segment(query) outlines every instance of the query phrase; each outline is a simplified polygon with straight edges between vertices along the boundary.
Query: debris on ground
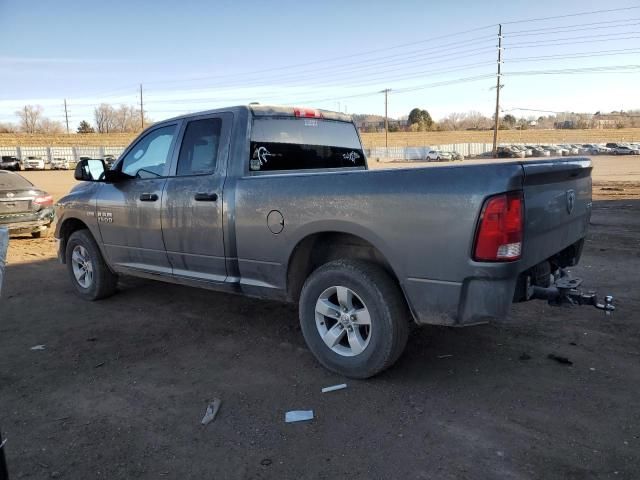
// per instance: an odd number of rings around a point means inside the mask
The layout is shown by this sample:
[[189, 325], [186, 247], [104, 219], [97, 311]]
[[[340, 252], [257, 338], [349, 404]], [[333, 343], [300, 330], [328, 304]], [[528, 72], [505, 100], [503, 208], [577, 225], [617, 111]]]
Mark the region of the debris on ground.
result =
[[322, 393], [325, 393], [343, 389], [347, 388], [347, 384], [337, 384], [339, 385], [335, 385], [327, 387], [322, 388]]
[[549, 353], [548, 358], [554, 360], [559, 363], [568, 365], [572, 365], [574, 363], [566, 357], [560, 356], [554, 354], [550, 354]]
[[29, 349], [33, 351], [38, 351], [45, 350], [45, 345], [41, 344], [30, 347], [32, 348]]
[[443, 355], [438, 355], [437, 358], [440, 359], [450, 358], [454, 356], [451, 354], [445, 354]]
[[519, 356], [519, 360], [526, 361], [526, 360], [530, 360], [532, 357], [528, 354], [525, 352], [524, 352]]
[[624, 192], [625, 190], [624, 188], [620, 187], [601, 187], [600, 190], [605, 191], [615, 191]]
[[264, 458], [266, 459], [261, 460], [261, 462], [260, 462], [262, 466], [268, 466], [272, 464], [272, 460], [268, 458]]
[[202, 425], [206, 425], [214, 421], [217, 414], [219, 410], [221, 404], [221, 400], [215, 397], [213, 401], [208, 406], [204, 416], [201, 422]]
[[314, 416], [313, 410], [295, 410], [286, 412], [285, 417], [285, 423], [289, 423], [312, 420]]
[[106, 362], [103, 362], [99, 363], [95, 365], [94, 364], [94, 368], [98, 368], [104, 366]]

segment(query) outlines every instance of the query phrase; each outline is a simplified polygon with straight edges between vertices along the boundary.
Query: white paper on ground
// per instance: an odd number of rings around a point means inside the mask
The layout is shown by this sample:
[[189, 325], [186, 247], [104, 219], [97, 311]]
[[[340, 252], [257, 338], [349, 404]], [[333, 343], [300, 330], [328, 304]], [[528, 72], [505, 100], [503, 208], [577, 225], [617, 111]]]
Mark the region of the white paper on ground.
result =
[[337, 385], [331, 386], [323, 388], [322, 389], [322, 393], [325, 393], [334, 391], [347, 388], [347, 384], [339, 384]]
[[290, 411], [286, 412], [285, 418], [285, 422], [288, 423], [303, 421], [312, 420], [314, 417], [313, 410], [298, 410], [294, 411]]

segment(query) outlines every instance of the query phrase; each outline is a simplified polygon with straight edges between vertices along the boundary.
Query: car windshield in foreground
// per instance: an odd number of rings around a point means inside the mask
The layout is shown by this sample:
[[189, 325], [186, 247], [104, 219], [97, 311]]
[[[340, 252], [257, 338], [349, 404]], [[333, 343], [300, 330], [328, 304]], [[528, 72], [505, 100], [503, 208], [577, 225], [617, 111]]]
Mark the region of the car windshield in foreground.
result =
[[24, 188], [30, 188], [34, 186], [31, 183], [23, 177], [19, 175], [7, 172], [0, 172], [0, 190], [8, 190]]
[[352, 123], [314, 118], [268, 117], [266, 118], [254, 118], [251, 136], [251, 144], [250, 171], [270, 171], [365, 167], [365, 158], [357, 131]]

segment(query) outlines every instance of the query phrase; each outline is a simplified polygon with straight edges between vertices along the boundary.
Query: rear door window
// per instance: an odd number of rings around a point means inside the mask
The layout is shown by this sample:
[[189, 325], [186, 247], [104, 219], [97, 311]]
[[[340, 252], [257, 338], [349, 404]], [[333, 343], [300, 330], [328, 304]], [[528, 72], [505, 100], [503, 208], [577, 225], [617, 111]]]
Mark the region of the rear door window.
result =
[[217, 161], [218, 149], [220, 141], [222, 121], [219, 117], [190, 121], [187, 126], [184, 135], [179, 155], [177, 170], [177, 176], [197, 175], [210, 174], [214, 172]]
[[254, 118], [251, 136], [249, 163], [251, 171], [273, 171], [365, 167], [365, 158], [357, 132], [353, 124], [346, 122], [312, 118], [282, 117], [266, 117], [264, 118]]

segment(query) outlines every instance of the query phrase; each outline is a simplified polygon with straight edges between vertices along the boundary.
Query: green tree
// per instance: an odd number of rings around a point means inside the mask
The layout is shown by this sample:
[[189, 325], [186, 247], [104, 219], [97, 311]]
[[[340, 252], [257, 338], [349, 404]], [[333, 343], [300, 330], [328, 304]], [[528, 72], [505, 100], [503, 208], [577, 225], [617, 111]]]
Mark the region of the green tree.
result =
[[421, 110], [422, 121], [426, 129], [430, 129], [433, 125], [433, 120], [431, 116], [427, 110]]
[[87, 122], [88, 121], [82, 120], [79, 125], [77, 129], [77, 133], [82, 134], [95, 133], [95, 132], [94, 128]]
[[417, 108], [415, 108], [410, 111], [408, 118], [408, 125], [417, 124], [422, 120], [422, 113], [421, 109]]
[[508, 114], [504, 116], [503, 119], [504, 124], [511, 128], [515, 125], [517, 120], [516, 119], [513, 115], [509, 114]]
[[[413, 108], [409, 114], [408, 119], [408, 124], [410, 128], [415, 131], [417, 130], [421, 131], [430, 130], [434, 123], [432, 118], [427, 110], [417, 108]], [[418, 125], [418, 127], [412, 127], [412, 125]]]

